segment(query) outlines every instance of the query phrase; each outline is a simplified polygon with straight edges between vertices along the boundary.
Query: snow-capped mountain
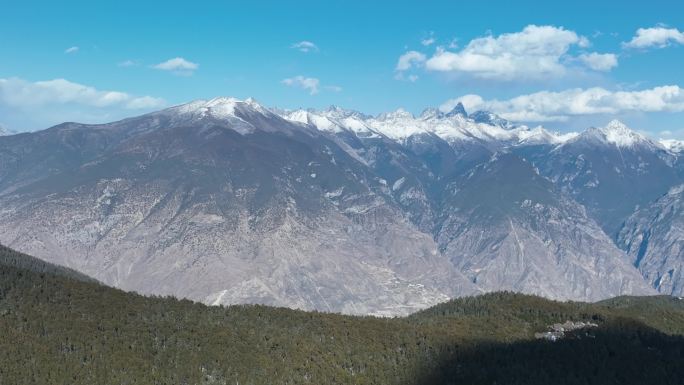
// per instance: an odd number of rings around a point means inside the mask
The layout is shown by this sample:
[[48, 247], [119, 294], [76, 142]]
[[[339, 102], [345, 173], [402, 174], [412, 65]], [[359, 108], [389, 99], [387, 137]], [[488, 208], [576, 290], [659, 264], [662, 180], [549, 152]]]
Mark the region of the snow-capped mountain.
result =
[[373, 118], [359, 113], [346, 111], [342, 114], [333, 114], [330, 109], [326, 111], [306, 110], [286, 111], [280, 114], [287, 119], [312, 125], [322, 131], [337, 132], [344, 130], [370, 135], [379, 134], [403, 144], [412, 137], [432, 134], [452, 144], [473, 143], [496, 149], [504, 147], [532, 144], [546, 144], [555, 145], [563, 143], [575, 137], [576, 133], [562, 134], [551, 132], [540, 126], [533, 128], [515, 124], [489, 112], [481, 111], [468, 115], [460, 102], [450, 111], [445, 113], [435, 108], [427, 108], [418, 118], [403, 109], [381, 114]]
[[593, 127], [590, 128], [568, 141], [569, 143], [577, 142], [585, 144], [603, 145], [620, 149], [633, 149], [639, 147], [651, 149], [651, 150], [664, 149], [662, 145], [656, 141], [652, 140], [637, 132], [632, 130], [623, 123], [617, 120], [612, 120], [606, 126], [597, 128]]
[[633, 213], [635, 206], [649, 204], [681, 180], [673, 152], [616, 122], [579, 133], [559, 134], [540, 127], [528, 128], [483, 111], [468, 114], [461, 104], [446, 112], [427, 108], [419, 117], [402, 110], [371, 116], [338, 107], [284, 111], [265, 107], [252, 99], [219, 98], [197, 101], [113, 123], [98, 125], [67, 123], [33, 133], [0, 138], [0, 243], [72, 267], [122, 289], [192, 298], [209, 304], [258, 303], [359, 314], [404, 314], [451, 297], [505, 288], [562, 299], [593, 300], [623, 294], [647, 294], [653, 292], [626, 254], [615, 246], [613, 229]]
[[639, 206], [649, 203], [667, 191], [679, 178], [674, 166], [675, 157], [659, 143], [631, 130], [619, 121], [612, 121], [607, 126], [599, 128], [590, 128], [554, 147], [535, 153], [530, 159], [543, 175], [550, 179], [564, 192], [585, 206], [590, 216], [595, 219], [609, 236], [615, 237], [623, 221]]
[[366, 124], [364, 116], [354, 111], [348, 111], [334, 106], [324, 111], [306, 110], [302, 109], [293, 111], [285, 111], [281, 113], [282, 117], [291, 121], [309, 125], [317, 129], [325, 132], [334, 133], [349, 132], [355, 135], [366, 137], [370, 137], [379, 135], [375, 131]]

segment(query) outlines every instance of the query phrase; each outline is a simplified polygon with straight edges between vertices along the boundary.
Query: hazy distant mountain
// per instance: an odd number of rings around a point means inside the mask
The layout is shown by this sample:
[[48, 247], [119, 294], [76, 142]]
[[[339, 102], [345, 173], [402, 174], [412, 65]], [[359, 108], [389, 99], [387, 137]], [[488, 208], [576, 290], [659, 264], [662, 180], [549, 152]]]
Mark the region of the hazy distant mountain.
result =
[[171, 294], [212, 304], [259, 303], [361, 314], [403, 314], [452, 297], [503, 288], [563, 299], [593, 300], [623, 294], [648, 294], [654, 292], [631, 263], [631, 258], [615, 246], [610, 230], [632, 214], [636, 205], [650, 203], [678, 181], [676, 154], [614, 122], [606, 128], [566, 134], [514, 124], [488, 112], [467, 113], [461, 105], [446, 113], [430, 108], [417, 117], [403, 110], [372, 116], [336, 107], [323, 110], [269, 110], [251, 99], [220, 98], [189, 103], [139, 117], [102, 125], [63, 124], [43, 131], [0, 138], [0, 242], [89, 274], [108, 284], [145, 293]]

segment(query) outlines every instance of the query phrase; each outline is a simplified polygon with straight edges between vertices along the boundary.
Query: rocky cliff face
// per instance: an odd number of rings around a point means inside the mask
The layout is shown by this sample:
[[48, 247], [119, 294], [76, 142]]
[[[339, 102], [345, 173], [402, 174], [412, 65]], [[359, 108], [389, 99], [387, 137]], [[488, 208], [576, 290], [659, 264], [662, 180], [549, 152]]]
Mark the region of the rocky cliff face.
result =
[[445, 206], [439, 231], [436, 236], [442, 250], [459, 269], [476, 284], [487, 291], [503, 289], [538, 294], [559, 299], [585, 298], [592, 301], [629, 292], [649, 295], [652, 291], [622, 253], [610, 240], [595, 222], [588, 217], [583, 207], [556, 191], [552, 183], [537, 174], [530, 164], [511, 154], [497, 154], [487, 162], [477, 167], [462, 180], [453, 186], [453, 193]]
[[625, 249], [630, 256], [634, 265], [638, 268], [649, 283], [661, 293], [679, 296], [684, 295], [684, 184], [673, 188], [667, 193], [651, 204], [636, 211], [625, 223], [618, 236], [618, 245]]

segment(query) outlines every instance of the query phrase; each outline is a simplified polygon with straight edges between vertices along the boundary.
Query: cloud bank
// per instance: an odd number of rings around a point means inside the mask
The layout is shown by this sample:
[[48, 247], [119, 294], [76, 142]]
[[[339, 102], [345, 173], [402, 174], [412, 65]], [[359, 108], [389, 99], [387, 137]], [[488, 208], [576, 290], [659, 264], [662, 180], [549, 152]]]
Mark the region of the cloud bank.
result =
[[291, 48], [299, 50], [301, 52], [306, 53], [313, 52], [317, 52], [320, 50], [319, 49], [315, 43], [308, 41], [301, 41], [291, 45]]
[[16, 78], [0, 78], [0, 110], [5, 117], [18, 130], [42, 128], [65, 121], [102, 122], [131, 115], [132, 111], [143, 112], [160, 108], [166, 105], [165, 99], [149, 96], [136, 96], [125, 92], [108, 90], [100, 90], [94, 87], [77, 83], [64, 79], [56, 79], [33, 82]]
[[628, 42], [623, 43], [623, 48], [642, 49], [655, 47], [656, 48], [663, 48], [673, 44], [684, 44], [684, 33], [675, 28], [668, 28], [664, 26], [657, 26], [650, 28], [639, 28], [636, 32], [635, 36]]
[[189, 61], [181, 57], [176, 57], [152, 66], [152, 68], [160, 70], [169, 71], [175, 74], [180, 75], [191, 75], [199, 68], [199, 64]]
[[443, 111], [449, 111], [460, 101], [468, 111], [485, 110], [494, 112], [507, 119], [519, 122], [564, 122], [573, 117], [589, 115], [617, 115], [630, 112], [684, 112], [684, 90], [675, 84], [636, 91], [611, 91], [600, 87], [596, 87], [584, 89], [578, 88], [557, 92], [544, 91], [518, 96], [510, 99], [502, 100], [495, 99], [487, 100], [478, 95], [471, 94], [448, 100], [439, 107]]
[[618, 55], [607, 53], [583, 52], [591, 46], [587, 38], [563, 27], [528, 25], [522, 31], [502, 34], [497, 36], [489, 35], [473, 39], [460, 50], [449, 50], [443, 47], [438, 47], [432, 56], [427, 58], [425, 54], [415, 51], [409, 51], [400, 56], [395, 70], [401, 72], [421, 67], [427, 71], [463, 76], [492, 81], [506, 81], [539, 80], [564, 77], [573, 71], [608, 71], [618, 65]]

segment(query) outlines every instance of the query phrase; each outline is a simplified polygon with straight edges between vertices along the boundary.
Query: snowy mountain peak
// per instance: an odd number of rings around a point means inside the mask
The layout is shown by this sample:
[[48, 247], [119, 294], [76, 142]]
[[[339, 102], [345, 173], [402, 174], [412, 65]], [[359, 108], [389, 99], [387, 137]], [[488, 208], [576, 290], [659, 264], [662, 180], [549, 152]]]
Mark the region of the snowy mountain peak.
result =
[[402, 108], [400, 108], [392, 112], [383, 113], [378, 116], [377, 120], [384, 120], [382, 121], [391, 120], [414, 119], [414, 116], [409, 112]]
[[460, 102], [456, 104], [456, 105], [453, 109], [445, 114], [446, 117], [450, 117], [458, 115], [465, 117], [469, 116], [468, 115], [462, 103]]
[[209, 100], [198, 100], [170, 108], [165, 111], [177, 113], [183, 115], [188, 115], [196, 117], [202, 117], [209, 116], [218, 119], [228, 119], [235, 118], [242, 119], [238, 113], [258, 113], [264, 115], [270, 115], [272, 112], [260, 104], [252, 97], [242, 100], [232, 97], [217, 97]]
[[283, 115], [286, 120], [311, 125], [319, 130], [329, 132], [340, 132], [343, 130], [341, 126], [327, 117], [314, 111], [300, 109], [298, 110], [289, 112]]
[[231, 116], [235, 116], [236, 107], [241, 101], [235, 98], [219, 97], [210, 100], [201, 107], [203, 111], [215, 117], [219, 118], [223, 118]]
[[224, 105], [233, 105], [239, 102], [242, 102], [238, 99], [233, 97], [218, 97], [211, 99], [205, 103], [204, 102], [204, 107], [212, 107]]
[[435, 119], [443, 117], [444, 115], [439, 109], [435, 108], [427, 108], [421, 112], [420, 118], [423, 120]]
[[352, 117], [363, 120], [370, 118], [370, 116], [355, 110], [346, 109], [335, 105], [331, 105], [324, 111], [322, 113], [327, 116], [339, 119], [347, 118]]
[[618, 147], [631, 147], [638, 143], [649, 141], [644, 136], [632, 130], [619, 120], [612, 120], [604, 127], [599, 129], [604, 136], [607, 142], [614, 144]]
[[378, 136], [365, 122], [365, 115], [355, 111], [343, 109], [335, 106], [332, 106], [325, 111], [307, 110], [303, 110], [287, 111], [280, 114], [286, 120], [310, 125], [321, 131], [336, 133], [347, 131], [351, 131], [356, 134], [363, 134], [363, 137]]
[[650, 139], [643, 135], [631, 129], [619, 120], [612, 120], [606, 126], [598, 128], [592, 127], [583, 132], [571, 142], [582, 142], [605, 146], [614, 146], [618, 148], [633, 148], [637, 147], [655, 149], [664, 149], [663, 145]]
[[601, 129], [605, 134], [611, 133], [619, 135], [628, 135], [633, 131], [619, 120], [613, 119], [605, 126]]
[[331, 114], [338, 116], [346, 116], [357, 113], [358, 112], [354, 111], [348, 110], [336, 105], [330, 105], [327, 109], [323, 111], [324, 113]]

